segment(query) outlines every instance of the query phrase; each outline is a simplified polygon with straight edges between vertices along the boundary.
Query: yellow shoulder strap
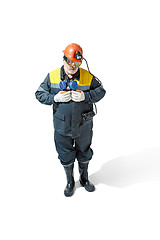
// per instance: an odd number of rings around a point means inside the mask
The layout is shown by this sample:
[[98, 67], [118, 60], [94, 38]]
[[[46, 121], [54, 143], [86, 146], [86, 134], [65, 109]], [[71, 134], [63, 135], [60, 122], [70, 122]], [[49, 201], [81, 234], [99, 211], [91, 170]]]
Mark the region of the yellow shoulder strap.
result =
[[80, 74], [79, 85], [82, 86], [90, 86], [93, 78], [93, 75], [92, 75], [86, 70], [82, 68], [78, 68], [80, 69]]
[[60, 78], [60, 74], [61, 68], [57, 68], [59, 69], [53, 70], [53, 71], [49, 73], [50, 78], [50, 82], [55, 84], [59, 84], [61, 80]]

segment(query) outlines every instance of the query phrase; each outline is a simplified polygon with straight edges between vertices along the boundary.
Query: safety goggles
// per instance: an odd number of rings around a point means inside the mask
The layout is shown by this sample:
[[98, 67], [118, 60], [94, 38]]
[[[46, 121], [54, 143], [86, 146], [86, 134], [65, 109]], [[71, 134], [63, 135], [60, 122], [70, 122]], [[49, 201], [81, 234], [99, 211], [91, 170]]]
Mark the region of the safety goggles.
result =
[[75, 66], [76, 67], [81, 67], [79, 66], [83, 63], [81, 62], [79, 62], [73, 61], [67, 58], [66, 60], [67, 64], [71, 67]]

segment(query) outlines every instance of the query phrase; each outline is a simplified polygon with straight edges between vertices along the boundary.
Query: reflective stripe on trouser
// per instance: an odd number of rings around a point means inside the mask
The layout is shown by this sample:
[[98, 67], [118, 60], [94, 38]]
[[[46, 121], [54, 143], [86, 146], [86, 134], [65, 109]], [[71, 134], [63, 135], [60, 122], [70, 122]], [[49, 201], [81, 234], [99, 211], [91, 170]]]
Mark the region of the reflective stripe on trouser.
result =
[[60, 160], [62, 165], [68, 165], [74, 162], [76, 157], [79, 162], [85, 162], [90, 161], [93, 155], [93, 151], [90, 146], [92, 141], [92, 130], [88, 132], [85, 127], [85, 131], [81, 131], [80, 135], [74, 139], [72, 137], [68, 136], [64, 136], [60, 134], [55, 130], [54, 137], [56, 149], [58, 153], [58, 157]]

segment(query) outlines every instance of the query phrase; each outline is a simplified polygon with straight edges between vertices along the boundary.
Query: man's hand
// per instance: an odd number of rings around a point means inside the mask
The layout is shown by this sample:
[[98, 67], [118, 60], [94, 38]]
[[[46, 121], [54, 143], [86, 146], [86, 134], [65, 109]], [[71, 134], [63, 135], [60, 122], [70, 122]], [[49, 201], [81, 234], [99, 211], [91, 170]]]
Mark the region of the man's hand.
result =
[[71, 92], [69, 91], [61, 91], [57, 93], [54, 97], [54, 101], [57, 102], [69, 102], [71, 99]]
[[72, 91], [71, 97], [72, 95], [72, 100], [76, 102], [80, 102], [85, 100], [85, 95], [83, 91], [77, 90], [76, 91]]

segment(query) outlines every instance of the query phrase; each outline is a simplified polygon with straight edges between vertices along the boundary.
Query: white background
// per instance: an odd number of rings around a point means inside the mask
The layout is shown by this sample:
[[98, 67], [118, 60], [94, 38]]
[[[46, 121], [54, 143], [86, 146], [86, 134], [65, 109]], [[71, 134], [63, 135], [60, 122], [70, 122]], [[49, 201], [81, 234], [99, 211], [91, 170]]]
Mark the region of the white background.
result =
[[[160, 184], [160, 75], [160, 9], [158, 0], [110, 1], [57, 1], [34, 1], [16, 1], [1, 1], [0, 8], [1, 40], [0, 49], [0, 74], [1, 132], [0, 183], [0, 219], [1, 223], [0, 240], [6, 240], [15, 239], [19, 240], [84, 239], [135, 240], [150, 239], [159, 240], [160, 236], [159, 226], [160, 220], [160, 198], [159, 194]], [[52, 107], [40, 104], [35, 98], [35, 92], [48, 73], [56, 68], [61, 67], [64, 48], [73, 41], [83, 46], [84, 56], [88, 61], [91, 72], [100, 78], [106, 91], [106, 97], [97, 103], [98, 113], [94, 120], [94, 135], [92, 147], [95, 153], [89, 169], [90, 179], [96, 184], [96, 192], [88, 193], [79, 185], [77, 163], [75, 165], [76, 192], [71, 198], [67, 198], [62, 194], [66, 183], [64, 171], [57, 158], [57, 154], [54, 147], [52, 115]], [[81, 66], [86, 68], [85, 62]]]

